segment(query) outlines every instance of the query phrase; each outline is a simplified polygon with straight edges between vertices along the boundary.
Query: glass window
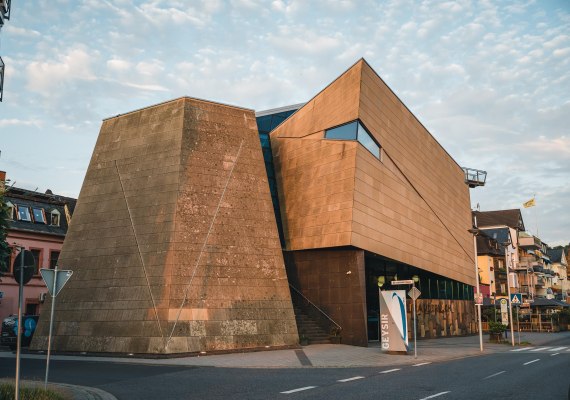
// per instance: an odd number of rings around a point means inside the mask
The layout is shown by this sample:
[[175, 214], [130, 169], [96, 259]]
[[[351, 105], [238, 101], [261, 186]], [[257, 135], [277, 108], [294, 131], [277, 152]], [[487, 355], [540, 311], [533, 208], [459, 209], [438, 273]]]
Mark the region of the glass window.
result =
[[50, 215], [51, 215], [51, 219], [50, 224], [53, 226], [59, 226], [60, 224], [60, 215], [59, 211], [55, 210], [53, 210]]
[[32, 211], [33, 211], [34, 221], [37, 223], [46, 223], [45, 217], [43, 209], [35, 208], [33, 208]]
[[380, 158], [380, 148], [372, 138], [366, 129], [358, 122], [358, 141], [374, 155], [375, 157]]
[[20, 206], [17, 207], [18, 215], [18, 219], [22, 221], [26, 221], [31, 222], [31, 216], [30, 211], [28, 207]]
[[34, 257], [35, 263], [35, 270], [34, 274], [38, 276], [39, 272], [41, 261], [41, 250], [39, 249], [30, 249]]
[[10, 202], [8, 201], [6, 204], [6, 211], [7, 217], [10, 221], [11, 220], [14, 218], [14, 205]]
[[50, 251], [50, 269], [55, 269], [55, 267], [57, 264], [60, 253], [59, 251]]
[[271, 115], [257, 118], [257, 120], [258, 130], [264, 132], [269, 132], [271, 128]]
[[355, 140], [356, 140], [357, 136], [357, 121], [353, 121], [353, 122], [333, 128], [325, 131], [325, 138], [328, 139]]

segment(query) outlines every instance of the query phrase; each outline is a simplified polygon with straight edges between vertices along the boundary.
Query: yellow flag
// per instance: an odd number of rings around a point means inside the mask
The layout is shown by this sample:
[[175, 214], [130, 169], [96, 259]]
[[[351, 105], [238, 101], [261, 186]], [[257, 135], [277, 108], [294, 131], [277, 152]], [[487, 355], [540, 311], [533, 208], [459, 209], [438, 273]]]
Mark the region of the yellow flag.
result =
[[534, 206], [536, 205], [534, 196], [532, 199], [524, 203], [523, 202], [523, 207], [525, 208], [529, 208]]

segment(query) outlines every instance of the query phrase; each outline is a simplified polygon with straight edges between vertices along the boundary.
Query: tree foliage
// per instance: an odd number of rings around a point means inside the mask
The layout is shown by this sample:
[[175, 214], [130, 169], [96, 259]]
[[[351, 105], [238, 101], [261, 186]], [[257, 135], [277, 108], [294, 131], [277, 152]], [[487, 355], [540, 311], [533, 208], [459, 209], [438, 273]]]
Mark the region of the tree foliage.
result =
[[8, 219], [8, 210], [5, 199], [5, 189], [4, 184], [1, 184], [0, 191], [0, 277], [5, 272], [9, 270], [10, 248], [6, 240], [7, 235], [9, 226]]

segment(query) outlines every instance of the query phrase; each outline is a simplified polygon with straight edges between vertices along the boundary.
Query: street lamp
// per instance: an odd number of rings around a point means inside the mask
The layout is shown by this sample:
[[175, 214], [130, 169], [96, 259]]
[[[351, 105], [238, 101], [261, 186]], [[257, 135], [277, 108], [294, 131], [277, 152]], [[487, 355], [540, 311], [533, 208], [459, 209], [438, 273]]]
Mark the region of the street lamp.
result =
[[507, 290], [508, 300], [509, 312], [511, 336], [512, 346], [515, 347], [514, 331], [514, 327], [512, 311], [511, 297], [510, 284], [510, 273], [511, 265], [509, 257], [508, 247], [512, 244], [511, 240], [506, 240], [508, 241], [502, 244], [505, 246], [505, 266], [507, 274]]
[[473, 235], [475, 268], [476, 286], [476, 291], [477, 295], [476, 306], [478, 317], [479, 336], [480, 344], [480, 351], [483, 352], [482, 322], [481, 320], [482, 306], [482, 296], [480, 291], [479, 274], [478, 266], [477, 245], [477, 235], [480, 234], [480, 230], [477, 227], [477, 220], [474, 216], [474, 228], [467, 230]]

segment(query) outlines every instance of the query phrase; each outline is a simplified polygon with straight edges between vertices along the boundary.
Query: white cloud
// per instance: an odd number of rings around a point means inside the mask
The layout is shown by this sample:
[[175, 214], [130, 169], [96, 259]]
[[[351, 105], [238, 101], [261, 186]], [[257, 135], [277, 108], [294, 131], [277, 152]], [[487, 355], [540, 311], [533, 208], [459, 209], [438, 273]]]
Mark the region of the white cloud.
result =
[[3, 28], [8, 36], [8, 37], [13, 36], [19, 36], [29, 38], [36, 38], [40, 36], [41, 35], [37, 30], [27, 29], [12, 25], [13, 24], [5, 24], [7, 25]]
[[39, 93], [46, 97], [54, 95], [55, 89], [60, 86], [75, 80], [94, 80], [95, 76], [92, 71], [93, 57], [85, 50], [81, 48], [75, 48], [67, 51], [67, 53], [59, 56], [59, 60], [54, 62], [44, 61], [34, 61], [29, 64], [26, 70], [28, 79], [27, 88], [34, 92]]
[[107, 68], [110, 70], [115, 71], [121, 73], [121, 72], [125, 72], [131, 69], [132, 65], [130, 61], [118, 59], [111, 59], [106, 62]]
[[33, 126], [40, 127], [42, 123], [41, 121], [35, 120], [25, 120], [14, 118], [10, 118], [12, 119], [0, 119], [0, 127], [21, 126]]

